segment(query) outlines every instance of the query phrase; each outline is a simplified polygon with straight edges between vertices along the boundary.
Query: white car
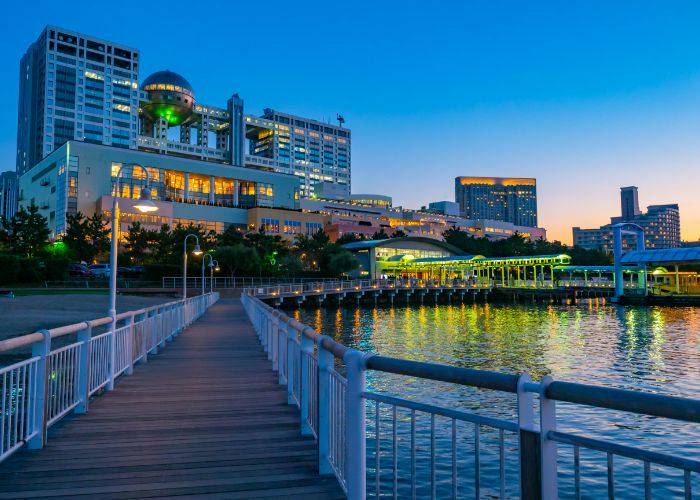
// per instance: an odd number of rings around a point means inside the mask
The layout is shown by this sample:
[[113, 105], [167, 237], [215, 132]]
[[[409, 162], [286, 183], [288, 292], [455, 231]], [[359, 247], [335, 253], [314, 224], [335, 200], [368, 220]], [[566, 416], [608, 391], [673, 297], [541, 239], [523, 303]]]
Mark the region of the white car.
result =
[[89, 266], [90, 271], [92, 276], [100, 278], [105, 278], [110, 277], [111, 272], [110, 271], [110, 264], [94, 264]]

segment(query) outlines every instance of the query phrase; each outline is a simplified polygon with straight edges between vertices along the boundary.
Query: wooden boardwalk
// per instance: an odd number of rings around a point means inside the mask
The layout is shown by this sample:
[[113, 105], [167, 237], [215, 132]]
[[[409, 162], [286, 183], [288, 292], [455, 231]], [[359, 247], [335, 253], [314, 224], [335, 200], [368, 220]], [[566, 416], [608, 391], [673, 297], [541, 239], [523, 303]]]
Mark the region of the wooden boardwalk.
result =
[[279, 385], [267, 359], [238, 300], [231, 299], [218, 302], [201, 318], [146, 364], [136, 366], [132, 376], [119, 378], [115, 391], [91, 401], [88, 414], [66, 418], [50, 429], [47, 447], [37, 452], [21, 451], [0, 465], [0, 498], [28, 498], [94, 496], [101, 498], [152, 498], [191, 495], [222, 498], [345, 498], [336, 478], [317, 476], [317, 449], [314, 441], [300, 436], [298, 410], [286, 404], [286, 389]]

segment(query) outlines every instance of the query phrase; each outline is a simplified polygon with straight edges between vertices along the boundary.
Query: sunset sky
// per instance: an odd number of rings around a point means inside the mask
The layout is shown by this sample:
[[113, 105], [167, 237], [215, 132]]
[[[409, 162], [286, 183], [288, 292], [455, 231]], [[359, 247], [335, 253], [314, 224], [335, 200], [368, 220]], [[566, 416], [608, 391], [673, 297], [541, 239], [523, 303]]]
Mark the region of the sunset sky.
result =
[[679, 203], [684, 241], [700, 239], [700, 4], [668, 2], [439, 2], [208, 2], [204, 5], [172, 1], [165, 3], [110, 2], [110, 16], [94, 2], [39, 2], [13, 3], [0, 21], [4, 35], [0, 58], [0, 86], [7, 110], [0, 119], [0, 170], [14, 170], [19, 59], [46, 24], [54, 24], [141, 49], [141, 78], [164, 68], [179, 72], [192, 83], [198, 101], [223, 106], [234, 91], [244, 98], [247, 112], [259, 113], [266, 106], [320, 120], [342, 113], [352, 131], [353, 192], [393, 195], [395, 205], [418, 207], [434, 200], [454, 199], [454, 176], [479, 175], [537, 177], [540, 224], [548, 229], [549, 237], [571, 243], [571, 226], [596, 227], [619, 213], [619, 186], [637, 185], [641, 204]]

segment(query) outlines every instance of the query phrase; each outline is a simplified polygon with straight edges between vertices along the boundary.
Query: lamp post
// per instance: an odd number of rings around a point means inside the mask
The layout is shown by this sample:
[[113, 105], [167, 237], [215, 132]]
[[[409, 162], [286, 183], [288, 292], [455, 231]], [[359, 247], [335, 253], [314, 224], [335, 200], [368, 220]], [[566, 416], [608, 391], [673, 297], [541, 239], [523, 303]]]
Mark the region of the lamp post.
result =
[[187, 241], [190, 237], [194, 237], [196, 242], [195, 247], [193, 251], [193, 255], [200, 255], [203, 253], [201, 249], [199, 244], [199, 240], [197, 235], [193, 233], [188, 233], [185, 237], [183, 244], [183, 299], [187, 299]]
[[[112, 318], [112, 330], [116, 329], [116, 289], [117, 267], [117, 250], [119, 230], [118, 225], [118, 198], [120, 194], [120, 185], [125, 164], [119, 169], [115, 178], [115, 190], [113, 198], [111, 226], [110, 276], [110, 298], [108, 315]], [[140, 167], [146, 176], [146, 185], [141, 191], [139, 201], [133, 206], [142, 213], [149, 213], [157, 211], [158, 207], [150, 200], [150, 178], [147, 168]]]
[[213, 271], [217, 271], [218, 272], [220, 270], [218, 262], [218, 260], [215, 260], [212, 262], [213, 266], [213, 270], [211, 264], [210, 267], [210, 276], [211, 274], [210, 283], [210, 293], [213, 293]]
[[[202, 295], [206, 294], [205, 293], [205, 266], [206, 258], [209, 257], [209, 264], [210, 270], [211, 272], [211, 269], [213, 265], [213, 258], [211, 253], [205, 253], [202, 259]], [[212, 273], [210, 272], [210, 276]]]

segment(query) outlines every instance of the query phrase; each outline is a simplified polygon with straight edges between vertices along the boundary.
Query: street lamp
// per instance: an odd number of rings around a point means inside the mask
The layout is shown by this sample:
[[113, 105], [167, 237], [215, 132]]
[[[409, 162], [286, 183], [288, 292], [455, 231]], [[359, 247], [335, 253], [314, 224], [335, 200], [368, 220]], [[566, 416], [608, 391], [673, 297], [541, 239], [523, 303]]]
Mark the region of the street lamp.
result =
[[216, 271], [219, 271], [218, 265], [218, 261], [214, 261], [212, 254], [208, 253], [203, 256], [202, 262], [202, 296], [205, 292], [205, 262], [207, 257], [209, 257], [210, 279], [210, 292], [213, 292], [213, 271], [216, 266]]
[[[125, 165], [122, 165], [119, 169], [115, 178], [115, 191], [113, 197], [111, 227], [110, 275], [110, 298], [108, 315], [112, 318], [112, 330], [116, 329], [116, 289], [117, 267], [117, 250], [119, 230], [118, 223], [118, 198], [120, 194], [120, 185]], [[158, 207], [151, 201], [150, 190], [150, 178], [148, 169], [141, 167], [146, 177], [146, 184], [141, 190], [140, 197], [134, 207], [142, 213], [151, 213], [157, 211]], [[129, 168], [135, 168], [130, 165]]]
[[187, 277], [187, 241], [190, 237], [194, 237], [196, 242], [195, 248], [192, 252], [193, 255], [200, 255], [203, 253], [200, 247], [198, 236], [194, 233], [186, 234], [183, 244], [183, 299], [187, 299], [187, 285], [186, 281]]
[[202, 265], [201, 269], [202, 271], [202, 295], [206, 294], [205, 293], [205, 266], [206, 258], [209, 257], [209, 266], [211, 267], [213, 260], [213, 256], [209, 253], [205, 253], [202, 259]]

